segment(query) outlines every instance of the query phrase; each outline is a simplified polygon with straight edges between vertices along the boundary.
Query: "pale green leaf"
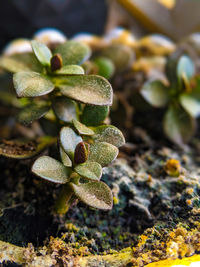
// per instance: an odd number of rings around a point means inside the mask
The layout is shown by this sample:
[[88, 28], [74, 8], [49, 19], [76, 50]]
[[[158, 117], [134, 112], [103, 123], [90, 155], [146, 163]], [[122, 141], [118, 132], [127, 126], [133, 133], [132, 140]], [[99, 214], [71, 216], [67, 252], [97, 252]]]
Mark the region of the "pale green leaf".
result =
[[99, 180], [101, 178], [102, 174], [102, 168], [100, 164], [96, 162], [85, 162], [85, 163], [77, 165], [74, 170], [82, 177], [91, 180]]
[[106, 142], [99, 142], [90, 146], [90, 151], [88, 160], [90, 161], [99, 163], [102, 167], [106, 166], [109, 164], [117, 157], [118, 153], [118, 148], [113, 145]]
[[111, 144], [117, 147], [119, 147], [125, 144], [125, 140], [123, 135], [121, 131], [117, 128], [111, 125], [104, 125], [100, 126], [92, 128], [95, 134], [92, 137], [95, 142], [106, 142]]
[[50, 62], [52, 55], [51, 51], [50, 50], [46, 45], [35, 40], [34, 40], [32, 41], [31, 42], [32, 48], [35, 55], [39, 61], [43, 66], [50, 66]]
[[49, 93], [54, 90], [54, 84], [46, 77], [41, 74], [34, 72], [27, 72], [23, 71], [25, 72], [19, 72], [14, 74], [13, 78], [14, 86], [16, 90], [18, 97], [35, 97], [45, 95]]
[[74, 154], [76, 147], [79, 143], [83, 141], [81, 137], [76, 134], [71, 128], [67, 127], [63, 127], [60, 132], [60, 142], [62, 147], [69, 157], [73, 160], [74, 156]]
[[155, 107], [159, 107], [158, 108], [166, 106], [166, 105], [169, 101], [169, 88], [166, 87], [161, 81], [157, 80], [152, 80], [154, 81], [147, 81], [143, 86], [141, 90], [141, 93], [145, 100], [150, 104]]
[[111, 105], [112, 103], [112, 99], [113, 95], [112, 88], [110, 84], [107, 80], [102, 77], [95, 75], [75, 75], [73, 76], [61, 77], [54, 79], [54, 81], [57, 87], [60, 88], [62, 94], [70, 98], [87, 104], [100, 105]]
[[184, 55], [183, 56], [182, 55], [178, 61], [177, 66], [177, 74], [179, 82], [183, 81], [184, 79], [187, 84], [189, 81], [195, 73], [195, 67], [193, 62], [188, 56]]
[[60, 155], [63, 165], [67, 167], [71, 167], [72, 165], [72, 161], [71, 160], [67, 154], [60, 145], [59, 149], [60, 151]]
[[94, 134], [94, 131], [86, 126], [80, 122], [74, 119], [72, 121], [75, 128], [77, 130], [79, 134], [83, 135], [87, 135], [89, 136]]
[[27, 125], [38, 119], [39, 119], [45, 115], [48, 111], [50, 107], [47, 104], [43, 103], [33, 103], [23, 108], [19, 113], [17, 117], [18, 121], [23, 124]]
[[83, 202], [88, 205], [95, 208], [104, 210], [108, 210], [112, 209], [113, 202], [113, 198], [112, 193], [110, 189], [105, 183], [101, 182], [90, 182], [84, 184], [76, 185], [72, 183], [70, 183], [75, 195]]
[[44, 179], [55, 183], [64, 184], [69, 181], [70, 171], [70, 170], [61, 163], [55, 159], [48, 156], [41, 156], [35, 161], [31, 169], [34, 174]]
[[180, 106], [178, 104], [176, 105], [171, 105], [167, 111], [164, 118], [164, 129], [165, 133], [170, 140], [175, 143], [179, 145], [184, 145], [182, 144], [188, 142], [193, 135], [195, 130], [195, 122], [193, 118]]
[[57, 117], [61, 120], [68, 123], [72, 121], [72, 119], [76, 119], [78, 118], [77, 113], [77, 104], [73, 101], [64, 96], [59, 96], [61, 97], [57, 97], [53, 98], [52, 105], [52, 107]]
[[60, 75], [82, 75], [84, 74], [84, 70], [81, 66], [75, 65], [66, 65], [64, 66], [60, 69], [55, 72], [55, 74]]
[[42, 72], [42, 68], [43, 68], [41, 65], [35, 57], [33, 53], [24, 53], [22, 54], [17, 54], [10, 56], [4, 56], [0, 57], [0, 68], [4, 69], [7, 71], [14, 73], [24, 71], [29, 71]]
[[86, 45], [82, 43], [74, 41], [68, 41], [60, 45], [55, 49], [54, 53], [59, 53], [62, 57], [63, 61], [63, 65], [79, 65], [81, 64], [90, 57], [91, 53], [91, 52], [90, 48]]
[[184, 109], [193, 117], [199, 117], [200, 115], [200, 100], [199, 96], [198, 99], [195, 94], [182, 94], [180, 97], [180, 102]]

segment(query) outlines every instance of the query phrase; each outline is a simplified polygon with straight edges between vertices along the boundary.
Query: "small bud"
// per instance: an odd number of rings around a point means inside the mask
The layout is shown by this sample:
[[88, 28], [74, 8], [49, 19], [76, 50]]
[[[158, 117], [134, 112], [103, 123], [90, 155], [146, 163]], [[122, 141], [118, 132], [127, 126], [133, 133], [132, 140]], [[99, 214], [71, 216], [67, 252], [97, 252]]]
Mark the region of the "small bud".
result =
[[51, 59], [51, 71], [55, 71], [61, 69], [62, 65], [63, 65], [62, 58], [60, 54], [55, 54]]
[[170, 160], [166, 160], [168, 161], [166, 162], [164, 167], [166, 172], [169, 176], [173, 176], [176, 177], [180, 175], [181, 170], [181, 166], [179, 161], [175, 159], [168, 159]]
[[75, 150], [74, 159], [75, 164], [80, 164], [86, 162], [88, 157], [89, 151], [89, 144], [82, 142], [81, 142], [76, 146]]

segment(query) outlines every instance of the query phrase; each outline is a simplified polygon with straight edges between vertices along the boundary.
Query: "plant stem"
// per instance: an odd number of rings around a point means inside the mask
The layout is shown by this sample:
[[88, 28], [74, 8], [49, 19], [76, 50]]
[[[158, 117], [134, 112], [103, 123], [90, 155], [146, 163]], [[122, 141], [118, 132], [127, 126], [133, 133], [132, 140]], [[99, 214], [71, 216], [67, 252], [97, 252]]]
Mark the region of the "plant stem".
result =
[[59, 195], [55, 205], [55, 209], [56, 213], [61, 214], [66, 214], [69, 209], [71, 205], [74, 200], [73, 196], [73, 192], [69, 184], [65, 184], [62, 188]]

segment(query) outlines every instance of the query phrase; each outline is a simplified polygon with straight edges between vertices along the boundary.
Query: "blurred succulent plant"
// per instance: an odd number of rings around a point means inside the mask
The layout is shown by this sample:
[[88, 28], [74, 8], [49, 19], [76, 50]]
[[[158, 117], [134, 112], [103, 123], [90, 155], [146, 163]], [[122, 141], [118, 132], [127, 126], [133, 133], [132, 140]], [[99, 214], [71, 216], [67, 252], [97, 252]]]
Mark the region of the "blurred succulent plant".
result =
[[141, 94], [147, 102], [156, 108], [163, 108], [168, 107], [164, 117], [163, 124], [164, 131], [168, 138], [173, 142], [181, 146], [185, 143], [190, 140], [195, 130], [195, 119], [193, 118], [200, 116], [200, 89], [198, 83], [199, 78], [192, 79], [195, 74], [195, 67], [193, 62], [190, 57], [186, 55], [178, 56], [173, 55], [169, 58], [166, 67], [166, 73], [169, 83], [167, 84], [160, 80], [148, 80], [143, 86], [141, 90]]
[[[35, 40], [31, 42], [33, 53], [26, 53], [10, 55], [5, 55], [0, 58], [0, 67], [10, 72], [14, 73], [13, 80], [16, 93], [19, 98], [28, 98], [28, 105], [19, 111], [18, 118], [19, 122], [27, 125], [47, 115], [51, 111], [59, 124], [61, 128], [59, 139], [59, 147], [61, 162], [48, 156], [41, 156], [33, 163], [32, 172], [43, 179], [60, 184], [65, 184], [55, 207], [59, 213], [65, 213], [68, 209], [72, 201], [77, 198], [92, 207], [107, 210], [112, 208], [112, 195], [111, 191], [107, 185], [99, 181], [102, 174], [102, 168], [114, 160], [118, 154], [118, 147], [124, 144], [124, 138], [122, 134], [116, 127], [109, 125], [102, 125], [109, 112], [109, 107], [112, 103], [112, 87], [106, 79], [97, 75], [85, 75], [84, 70], [80, 65], [89, 58], [91, 53], [90, 49], [87, 45], [74, 41], [67, 41], [59, 45], [52, 51], [44, 44]], [[25, 143], [17, 140], [0, 144], [0, 154], [4, 156], [15, 158], [27, 158], [33, 156], [49, 145], [55, 142], [55, 137], [42, 139], [44, 144], [40, 146], [40, 139], [32, 145], [32, 153], [28, 153], [31, 144], [26, 140], [27, 147], [22, 147]], [[106, 63], [110, 69], [104, 76], [109, 76], [108, 73], [113, 66], [107, 59], [97, 59], [96, 61], [102, 72]], [[16, 154], [15, 148], [18, 144], [18, 151]]]

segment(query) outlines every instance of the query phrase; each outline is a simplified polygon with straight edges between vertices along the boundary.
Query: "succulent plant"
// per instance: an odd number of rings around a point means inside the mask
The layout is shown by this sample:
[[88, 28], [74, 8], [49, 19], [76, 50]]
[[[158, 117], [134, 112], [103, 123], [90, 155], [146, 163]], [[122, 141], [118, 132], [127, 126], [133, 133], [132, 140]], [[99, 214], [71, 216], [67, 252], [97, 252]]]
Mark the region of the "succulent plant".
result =
[[[43, 179], [60, 184], [64, 184], [56, 205], [57, 212], [61, 213], [65, 213], [68, 209], [71, 203], [77, 198], [92, 207], [107, 210], [112, 208], [112, 192], [106, 184], [100, 181], [102, 173], [102, 168], [112, 162], [118, 156], [118, 147], [124, 144], [124, 138], [121, 132], [115, 127], [111, 125], [104, 125], [103, 123], [109, 112], [109, 107], [112, 103], [112, 87], [106, 79], [97, 75], [86, 75], [83, 68], [80, 65], [89, 58], [91, 53], [90, 49], [87, 45], [74, 41], [67, 41], [59, 45], [52, 51], [43, 43], [35, 40], [31, 42], [33, 53], [26, 53], [10, 55], [3, 55], [0, 59], [0, 67], [10, 72], [14, 73], [13, 78], [14, 87], [18, 98], [22, 98], [27, 99], [28, 104], [21, 108], [17, 118], [20, 123], [27, 125], [45, 116], [47, 118], [51, 117], [60, 130], [59, 139], [59, 149], [61, 161], [48, 156], [40, 156], [34, 163], [32, 167], [32, 172]], [[5, 142], [0, 145], [0, 154], [12, 158], [26, 158], [34, 156], [49, 145], [56, 142], [57, 138], [53, 137], [44, 137], [42, 140], [44, 144], [40, 146], [40, 139], [37, 144], [32, 145], [32, 153], [28, 153], [29, 145], [24, 149], [25, 140], [14, 140]], [[107, 66], [105, 77], [111, 76], [110, 68], [113, 73], [113, 64], [107, 59], [95, 59], [103, 73], [104, 66]], [[15, 148], [18, 144], [19, 149], [16, 157]], [[27, 140], [25, 144], [30, 144]]]
[[141, 94], [147, 102], [156, 108], [163, 108], [167, 107], [163, 122], [163, 128], [165, 133], [170, 140], [177, 144], [181, 146], [185, 143], [190, 140], [195, 130], [195, 118], [200, 115], [200, 91], [198, 83], [198, 77], [194, 78], [195, 72], [195, 67], [193, 62], [191, 58], [185, 54], [177, 57], [175, 53], [170, 56], [166, 65], [166, 73], [168, 80], [164, 82], [161, 80], [148, 80], [143, 86], [141, 90]]

